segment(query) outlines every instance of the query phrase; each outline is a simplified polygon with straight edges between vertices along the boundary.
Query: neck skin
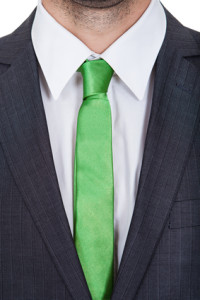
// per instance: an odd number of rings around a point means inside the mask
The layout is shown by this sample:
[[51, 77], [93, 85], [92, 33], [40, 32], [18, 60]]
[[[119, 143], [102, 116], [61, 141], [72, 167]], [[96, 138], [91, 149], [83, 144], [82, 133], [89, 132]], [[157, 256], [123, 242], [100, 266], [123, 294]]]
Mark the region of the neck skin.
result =
[[55, 20], [79, 39], [92, 51], [101, 54], [117, 39], [133, 25], [135, 24], [145, 11], [152, 0], [124, 0], [116, 5], [108, 8], [92, 8], [73, 2], [73, 0], [41, 0], [44, 7]]

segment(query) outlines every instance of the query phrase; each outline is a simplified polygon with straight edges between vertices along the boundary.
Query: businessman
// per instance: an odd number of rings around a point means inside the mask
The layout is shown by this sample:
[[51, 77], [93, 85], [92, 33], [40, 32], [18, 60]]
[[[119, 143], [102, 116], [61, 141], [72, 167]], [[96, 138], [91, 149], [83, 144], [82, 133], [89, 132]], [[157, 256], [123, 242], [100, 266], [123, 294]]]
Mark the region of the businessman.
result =
[[200, 33], [185, 27], [157, 0], [41, 0], [27, 19], [12, 33], [0, 39], [0, 288], [0, 300], [155, 300], [200, 300]]

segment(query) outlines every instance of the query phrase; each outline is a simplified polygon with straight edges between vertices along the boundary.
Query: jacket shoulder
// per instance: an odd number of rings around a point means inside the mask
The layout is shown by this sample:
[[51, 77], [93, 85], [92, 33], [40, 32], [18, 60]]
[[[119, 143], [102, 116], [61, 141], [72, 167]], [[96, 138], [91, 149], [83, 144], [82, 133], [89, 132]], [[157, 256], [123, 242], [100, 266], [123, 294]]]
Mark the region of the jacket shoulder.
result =
[[200, 71], [200, 32], [197, 31], [187, 27], [185, 27], [189, 32], [192, 37], [195, 41], [196, 42], [196, 46], [198, 50], [196, 54], [197, 55], [192, 55], [186, 58], [189, 61]]
[[31, 38], [31, 29], [35, 14], [36, 10], [36, 7], [31, 13], [27, 19], [16, 29], [11, 33], [0, 38], [0, 65], [5, 64], [11, 64], [13, 60], [19, 52], [23, 50], [27, 43]]
[[189, 31], [190, 33], [196, 41], [199, 47], [200, 50], [200, 32], [198, 31], [196, 31], [190, 28], [186, 27]]

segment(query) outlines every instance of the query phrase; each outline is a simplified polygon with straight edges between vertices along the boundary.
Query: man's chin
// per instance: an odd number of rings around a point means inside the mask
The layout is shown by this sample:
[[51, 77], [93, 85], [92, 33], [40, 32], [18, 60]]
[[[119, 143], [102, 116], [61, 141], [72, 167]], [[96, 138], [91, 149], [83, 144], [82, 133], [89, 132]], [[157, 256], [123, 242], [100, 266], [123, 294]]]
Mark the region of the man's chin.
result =
[[71, 1], [79, 4], [85, 7], [96, 8], [107, 8], [115, 6], [124, 1], [126, 0], [71, 0]]

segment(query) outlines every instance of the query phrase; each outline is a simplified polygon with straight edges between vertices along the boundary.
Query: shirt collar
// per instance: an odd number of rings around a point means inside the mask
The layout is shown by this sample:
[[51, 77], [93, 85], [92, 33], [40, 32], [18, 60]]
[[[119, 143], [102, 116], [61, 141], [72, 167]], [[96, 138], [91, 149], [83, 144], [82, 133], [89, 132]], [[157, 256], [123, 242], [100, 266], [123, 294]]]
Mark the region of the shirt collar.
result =
[[115, 72], [131, 90], [135, 95], [138, 100], [142, 100], [144, 96], [148, 81], [155, 62], [165, 36], [166, 28], [166, 18], [164, 10], [159, 0], [152, 0], [149, 6], [139, 20], [122, 35], [101, 54], [99, 55], [90, 49], [80, 40], [56, 21], [46, 10], [39, 0], [31, 32], [32, 40], [34, 49], [50, 90], [55, 100], [58, 99], [64, 87], [81, 64], [88, 58], [92, 59], [91, 55], [103, 58], [112, 67]]

